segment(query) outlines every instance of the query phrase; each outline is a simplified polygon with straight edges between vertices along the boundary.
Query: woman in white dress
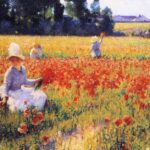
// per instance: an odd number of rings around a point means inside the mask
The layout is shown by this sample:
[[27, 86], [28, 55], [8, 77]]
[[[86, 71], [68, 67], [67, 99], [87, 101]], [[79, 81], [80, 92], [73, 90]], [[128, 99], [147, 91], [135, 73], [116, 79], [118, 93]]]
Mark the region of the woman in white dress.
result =
[[25, 68], [22, 64], [25, 58], [24, 57], [21, 53], [19, 45], [18, 45], [15, 43], [11, 43], [9, 49], [9, 55], [8, 60], [9, 60], [11, 64], [10, 68], [6, 72], [3, 85], [0, 88], [0, 96], [2, 100], [0, 103], [1, 105], [5, 105], [8, 104], [10, 110], [13, 111], [19, 110], [22, 111], [29, 107], [34, 106], [38, 109], [41, 110], [43, 109], [46, 103], [47, 97], [45, 93], [43, 91], [39, 90], [34, 90], [34, 88], [33, 87], [40, 82], [41, 82], [42, 79], [41, 78], [37, 79], [33, 79], [31, 80], [27, 79], [26, 73], [26, 69]]
[[101, 51], [100, 47], [102, 43], [104, 35], [105, 34], [101, 34], [101, 39], [99, 40], [97, 36], [92, 37], [92, 43], [91, 50], [91, 54], [92, 58], [100, 58], [101, 56]]

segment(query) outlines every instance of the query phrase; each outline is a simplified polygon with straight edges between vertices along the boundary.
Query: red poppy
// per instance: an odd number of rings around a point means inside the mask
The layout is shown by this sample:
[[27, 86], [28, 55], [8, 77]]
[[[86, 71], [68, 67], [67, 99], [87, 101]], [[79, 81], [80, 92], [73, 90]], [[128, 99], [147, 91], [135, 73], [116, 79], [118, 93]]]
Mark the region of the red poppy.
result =
[[72, 104], [71, 100], [70, 102], [69, 100], [67, 103], [68, 106], [71, 106]]
[[26, 123], [22, 123], [18, 129], [18, 132], [22, 134], [26, 134], [28, 131], [28, 129]]
[[146, 104], [141, 102], [139, 106], [140, 109], [143, 110], [148, 108], [148, 104]]
[[39, 122], [43, 121], [43, 117], [44, 119], [43, 114], [42, 112], [38, 112], [36, 115], [36, 116], [39, 120]]
[[49, 142], [49, 137], [47, 136], [43, 136], [41, 139], [42, 145], [47, 145]]
[[76, 103], [80, 102], [79, 101], [79, 97], [77, 96], [73, 98], [75, 99], [73, 101]]
[[24, 105], [27, 105], [28, 104], [28, 100], [24, 100]]
[[109, 117], [105, 117], [104, 120], [106, 124], [109, 124], [110, 122], [110, 118]]
[[129, 95], [127, 94], [126, 95], [125, 93], [124, 98], [126, 101], [129, 99]]
[[38, 117], [35, 115], [32, 117], [32, 125], [37, 126], [39, 123], [40, 122]]
[[132, 117], [128, 116], [124, 116], [123, 120], [126, 125], [128, 126], [132, 124], [133, 124], [133, 120]]
[[23, 113], [25, 118], [30, 116], [31, 113], [29, 109], [26, 109]]
[[116, 119], [115, 121], [114, 119], [114, 123], [118, 128], [121, 124], [122, 125], [123, 122], [122, 119]]

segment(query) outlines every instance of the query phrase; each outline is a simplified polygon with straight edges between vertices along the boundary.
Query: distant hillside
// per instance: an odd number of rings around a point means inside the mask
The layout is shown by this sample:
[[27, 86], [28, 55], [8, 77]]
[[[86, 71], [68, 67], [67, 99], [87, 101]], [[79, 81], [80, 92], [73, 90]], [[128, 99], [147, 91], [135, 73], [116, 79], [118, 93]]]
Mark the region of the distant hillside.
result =
[[127, 16], [115, 15], [117, 16], [113, 16], [114, 23], [115, 22], [150, 22], [150, 19], [144, 16], [145, 15], [133, 16]]
[[146, 37], [150, 38], [150, 22], [122, 22], [120, 23], [115, 23], [114, 32], [115, 35], [118, 36], [116, 35], [123, 36], [121, 35], [132, 36], [137, 36]]

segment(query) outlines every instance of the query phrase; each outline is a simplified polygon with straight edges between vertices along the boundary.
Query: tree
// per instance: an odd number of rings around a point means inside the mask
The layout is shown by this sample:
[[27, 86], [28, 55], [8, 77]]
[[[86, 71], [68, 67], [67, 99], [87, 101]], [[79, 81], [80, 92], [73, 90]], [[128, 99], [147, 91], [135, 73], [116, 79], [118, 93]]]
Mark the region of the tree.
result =
[[76, 18], [77, 17], [75, 11], [75, 6], [73, 2], [71, 1], [70, 1], [66, 3], [66, 7], [65, 8], [68, 16], [73, 17], [71, 18]]
[[[85, 22], [88, 20], [90, 12], [89, 11], [87, 7], [87, 0], [64, 0], [67, 2], [72, 2], [73, 4], [69, 3], [72, 4], [70, 6], [75, 9], [73, 10], [76, 18], [78, 18], [80, 21]], [[71, 10], [70, 8], [69, 10]], [[74, 8], [73, 6], [74, 5]]]
[[106, 32], [111, 34], [113, 31], [114, 23], [112, 17], [112, 12], [110, 8], [106, 7], [103, 11], [102, 9], [102, 15], [103, 21], [102, 19], [101, 25], [102, 31]]
[[0, 0], [0, 21], [3, 20], [7, 19], [8, 17], [8, 11], [9, 7], [8, 0]]
[[91, 12], [94, 17], [96, 17], [100, 15], [100, 5], [99, 0], [94, 0], [92, 4], [91, 5]]
[[59, 0], [57, 0], [54, 5], [54, 18], [55, 22], [58, 22], [62, 20], [63, 18], [64, 9], [64, 5], [61, 4]]

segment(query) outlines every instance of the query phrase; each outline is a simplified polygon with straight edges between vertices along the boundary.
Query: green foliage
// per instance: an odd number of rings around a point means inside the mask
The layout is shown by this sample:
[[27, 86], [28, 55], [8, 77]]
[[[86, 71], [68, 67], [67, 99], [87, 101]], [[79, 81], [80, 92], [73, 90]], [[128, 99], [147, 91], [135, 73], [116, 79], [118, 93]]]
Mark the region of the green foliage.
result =
[[74, 13], [72, 14], [77, 18], [78, 18], [82, 21], [84, 21], [88, 19], [90, 13], [87, 7], [87, 0], [65, 0], [67, 3], [67, 8], [68, 12], [71, 12], [71, 8], [73, 8]]
[[102, 13], [103, 19], [101, 23], [101, 27], [102, 31], [104, 31], [108, 33], [112, 33], [113, 32], [114, 24], [112, 17], [112, 12], [110, 8], [106, 7], [103, 11], [102, 9]]

